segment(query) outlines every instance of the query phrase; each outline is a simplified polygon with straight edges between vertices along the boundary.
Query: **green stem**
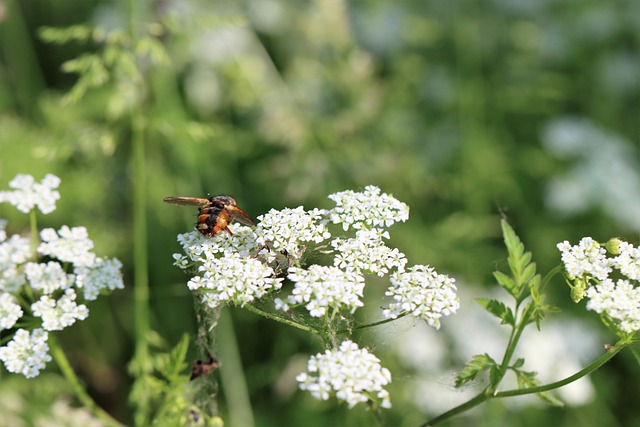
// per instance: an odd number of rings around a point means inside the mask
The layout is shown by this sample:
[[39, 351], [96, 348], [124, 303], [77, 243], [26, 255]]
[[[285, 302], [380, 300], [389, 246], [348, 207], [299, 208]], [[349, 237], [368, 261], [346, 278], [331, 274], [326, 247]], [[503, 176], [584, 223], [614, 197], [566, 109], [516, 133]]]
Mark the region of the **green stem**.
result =
[[522, 389], [504, 391], [495, 393], [493, 397], [500, 398], [505, 397], [516, 396], [539, 393], [559, 388], [571, 383], [585, 376], [598, 369], [616, 355], [621, 350], [629, 344], [626, 342], [621, 341], [611, 348], [585, 368], [575, 374], [556, 382], [544, 385]]
[[487, 392], [488, 388], [477, 395], [468, 401], [424, 423], [421, 427], [427, 427], [434, 426], [439, 423], [453, 417], [470, 409], [482, 403], [487, 400], [491, 397]]
[[48, 344], [53, 358], [59, 367], [63, 375], [67, 381], [71, 389], [83, 406], [92, 412], [94, 416], [102, 421], [109, 427], [122, 427], [124, 426], [96, 404], [94, 400], [89, 395], [84, 388], [72, 368], [64, 352], [58, 344], [55, 338], [49, 333]]
[[340, 330], [336, 333], [344, 333], [356, 330], [364, 329], [373, 327], [381, 325], [397, 320], [410, 314], [410, 312], [404, 312], [394, 318], [389, 318], [378, 321], [371, 323], [356, 326], [352, 328]]
[[591, 373], [603, 365], [618, 353], [618, 352], [631, 343], [627, 340], [623, 339], [597, 359], [589, 365], [577, 373], [559, 381], [545, 385], [523, 389], [511, 390], [500, 392], [493, 392], [491, 387], [487, 387], [480, 393], [470, 400], [426, 422], [420, 427], [426, 427], [433, 426], [468, 410], [478, 405], [491, 398], [500, 398], [538, 393], [560, 388], [585, 376]]
[[250, 311], [256, 314], [260, 315], [264, 317], [296, 328], [304, 331], [312, 333], [316, 335], [320, 335], [316, 330], [310, 327], [282, 317], [273, 314], [262, 310], [250, 304], [246, 304], [243, 308], [245, 308]]

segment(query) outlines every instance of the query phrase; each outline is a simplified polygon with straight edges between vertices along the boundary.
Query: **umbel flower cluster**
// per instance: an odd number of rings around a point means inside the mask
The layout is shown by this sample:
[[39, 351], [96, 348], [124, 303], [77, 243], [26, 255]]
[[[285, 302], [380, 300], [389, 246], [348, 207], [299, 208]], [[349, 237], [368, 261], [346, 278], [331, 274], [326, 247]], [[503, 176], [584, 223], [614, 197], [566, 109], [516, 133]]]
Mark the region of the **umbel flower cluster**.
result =
[[[223, 232], [207, 238], [195, 231], [179, 235], [178, 240], [185, 254], [174, 254], [175, 266], [196, 273], [188, 282], [189, 289], [196, 291], [204, 303], [213, 308], [223, 303], [242, 307], [260, 302], [261, 307], [273, 300], [273, 310], [276, 315], [311, 325], [323, 325], [327, 332], [344, 329], [346, 320], [364, 305], [363, 296], [367, 276], [390, 277], [390, 285], [385, 294], [391, 298], [389, 305], [379, 313], [388, 320], [409, 315], [425, 321], [436, 329], [440, 327], [440, 318], [455, 313], [459, 306], [454, 279], [436, 273], [434, 269], [425, 265], [407, 266], [407, 259], [403, 253], [387, 244], [390, 225], [408, 220], [409, 207], [374, 186], [366, 186], [362, 192], [344, 191], [329, 195], [335, 203], [335, 208], [306, 210], [302, 207], [272, 210], [259, 217], [255, 228], [230, 224], [231, 234]], [[327, 353], [314, 355], [309, 363], [309, 373], [299, 375], [300, 388], [308, 390], [317, 398], [328, 399], [330, 391], [350, 406], [372, 399], [380, 400], [382, 408], [390, 406], [389, 395], [382, 389], [390, 380], [390, 373], [379, 366], [379, 361], [365, 349], [360, 350], [349, 340], [341, 344], [329, 343]]]
[[616, 239], [612, 239], [603, 246], [590, 237], [583, 237], [577, 245], [573, 246], [567, 241], [561, 242], [557, 246], [562, 253], [562, 260], [564, 264], [574, 301], [578, 302], [584, 297], [588, 298], [587, 309], [592, 310], [601, 315], [606, 324], [613, 327], [616, 331], [628, 334], [632, 334], [640, 330], [640, 249], [627, 242]]
[[[8, 237], [6, 231], [7, 222], [0, 219], [0, 331], [2, 338], [0, 342], [0, 358], [8, 371], [22, 374], [28, 378], [37, 376], [51, 358], [48, 344], [49, 332], [62, 330], [87, 317], [89, 313], [87, 306], [79, 302], [95, 300], [99, 294], [123, 287], [120, 260], [97, 257], [92, 251], [94, 245], [88, 236], [86, 228], [62, 226], [59, 230], [45, 228], [39, 234], [39, 240], [15, 234]], [[44, 214], [53, 212], [60, 197], [57, 187], [61, 184], [59, 177], [49, 174], [38, 184], [30, 175], [18, 175], [8, 184], [13, 190], [0, 192], [0, 202], [8, 202], [24, 213], [29, 213], [36, 208]]]

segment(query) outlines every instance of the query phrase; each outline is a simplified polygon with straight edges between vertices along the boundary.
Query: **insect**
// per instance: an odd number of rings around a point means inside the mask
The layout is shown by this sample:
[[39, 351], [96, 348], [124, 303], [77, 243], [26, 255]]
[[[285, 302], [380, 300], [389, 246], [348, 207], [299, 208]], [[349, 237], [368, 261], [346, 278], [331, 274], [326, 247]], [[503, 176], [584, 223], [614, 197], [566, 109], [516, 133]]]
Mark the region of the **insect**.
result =
[[174, 196], [164, 198], [164, 202], [171, 204], [183, 206], [200, 206], [197, 220], [196, 229], [205, 236], [209, 235], [213, 236], [224, 230], [233, 235], [228, 226], [231, 222], [236, 221], [246, 225], [253, 226], [255, 222], [245, 212], [236, 206], [236, 201], [233, 197], [226, 195], [220, 195], [209, 198], [201, 198]]

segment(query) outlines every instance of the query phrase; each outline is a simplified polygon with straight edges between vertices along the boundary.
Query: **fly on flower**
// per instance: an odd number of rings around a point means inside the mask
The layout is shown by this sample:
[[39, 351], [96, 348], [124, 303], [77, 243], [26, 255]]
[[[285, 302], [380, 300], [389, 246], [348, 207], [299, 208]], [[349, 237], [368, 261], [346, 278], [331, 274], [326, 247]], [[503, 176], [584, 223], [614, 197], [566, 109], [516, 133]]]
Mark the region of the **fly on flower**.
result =
[[183, 206], [200, 206], [197, 221], [196, 228], [201, 234], [213, 236], [225, 229], [231, 236], [232, 234], [228, 226], [231, 222], [237, 221], [243, 224], [251, 226], [255, 225], [253, 219], [242, 210], [236, 206], [236, 201], [233, 197], [225, 195], [221, 195], [208, 198], [201, 198], [174, 196], [164, 198], [164, 202], [171, 204]]

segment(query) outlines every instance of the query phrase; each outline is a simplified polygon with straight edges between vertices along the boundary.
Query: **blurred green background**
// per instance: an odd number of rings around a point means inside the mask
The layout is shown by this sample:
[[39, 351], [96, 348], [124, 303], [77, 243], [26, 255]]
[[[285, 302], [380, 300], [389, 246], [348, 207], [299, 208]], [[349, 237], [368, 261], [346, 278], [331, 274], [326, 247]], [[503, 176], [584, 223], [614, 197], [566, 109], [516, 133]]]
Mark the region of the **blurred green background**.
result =
[[[150, 289], [150, 326], [172, 347], [184, 332], [195, 333], [193, 301], [185, 285], [187, 278], [172, 264], [177, 234], [191, 229], [196, 211], [162, 204], [162, 197], [174, 195], [232, 194], [253, 218], [275, 207], [331, 208], [328, 193], [374, 184], [411, 206], [410, 221], [391, 228], [391, 243], [406, 254], [410, 264], [428, 264], [455, 278], [470, 297], [486, 296], [492, 286], [492, 270], [506, 267], [498, 220], [505, 214], [545, 273], [560, 261], [555, 243], [588, 235], [603, 242], [614, 235], [637, 243], [640, 230], [640, 2], [583, 0], [317, 1], [252, 0], [226, 1], [185, 0], [179, 1], [0, 0], [0, 185], [4, 190], [16, 173], [29, 173], [39, 180], [50, 171], [62, 179], [57, 211], [39, 218], [39, 226], [86, 225], [100, 255], [119, 258], [124, 263], [126, 289], [90, 304], [90, 318], [64, 332], [61, 338], [75, 368], [99, 403], [126, 424], [132, 419], [126, 397], [132, 384], [126, 368], [135, 346], [133, 292], [133, 210], [137, 203], [145, 209]], [[256, 426], [369, 425], [373, 420], [365, 410], [316, 401], [296, 390], [292, 377], [303, 368], [307, 356], [323, 349], [300, 334], [234, 308], [222, 316], [227, 338], [219, 346], [238, 347], [248, 393]], [[623, 354], [593, 376], [594, 395], [564, 409], [496, 401], [447, 425], [640, 426], [640, 370], [629, 355]], [[357, 339], [372, 348], [394, 375], [390, 425], [416, 426], [439, 412], [416, 403], [417, 374], [371, 333]], [[31, 425], [39, 401], [43, 412], [63, 388], [54, 373], [29, 382], [2, 373], [0, 407]], [[83, 24], [154, 42], [138, 52], [136, 72], [111, 59], [132, 48], [125, 40], [113, 53], [101, 39], [53, 44], [42, 39], [42, 28]], [[613, 340], [583, 307], [570, 304], [567, 287], [557, 278], [548, 298], [598, 336], [589, 356], [573, 354], [584, 365]], [[103, 55], [106, 79], [95, 68], [84, 74], [101, 83], [65, 98], [79, 78], [67, 61], [91, 54]], [[232, 383], [222, 383], [218, 402], [228, 425], [251, 425], [233, 410]], [[27, 231], [28, 219], [9, 206], [0, 206], [12, 233]], [[445, 337], [445, 369], [459, 369], [471, 354], [459, 354]], [[131, 144], [137, 132], [144, 137], [144, 183]], [[443, 319], [442, 337], [459, 334]], [[456, 316], [468, 316], [471, 299]], [[18, 392], [31, 398], [15, 405]]]

